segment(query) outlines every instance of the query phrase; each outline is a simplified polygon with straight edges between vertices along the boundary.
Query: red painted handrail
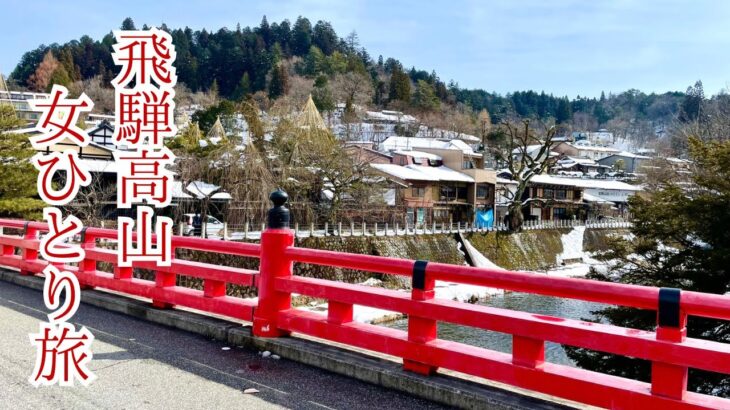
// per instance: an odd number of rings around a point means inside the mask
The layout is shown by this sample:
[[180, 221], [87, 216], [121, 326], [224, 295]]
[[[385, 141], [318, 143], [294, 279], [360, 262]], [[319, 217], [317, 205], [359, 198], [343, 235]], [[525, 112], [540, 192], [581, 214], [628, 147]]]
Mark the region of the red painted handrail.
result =
[[[136, 263], [134, 267], [155, 271], [155, 282], [132, 278], [132, 268], [117, 268], [115, 251], [95, 246], [97, 239], [117, 240], [117, 230], [88, 228], [82, 245], [86, 250], [86, 259], [76, 267], [66, 267], [76, 274], [82, 284], [150, 298], [155, 306], [165, 308], [180, 305], [253, 322], [253, 331], [256, 336], [274, 337], [296, 332], [403, 358], [405, 370], [431, 375], [440, 367], [592, 405], [609, 408], [730, 408], [730, 400], [686, 391], [688, 367], [730, 375], [730, 344], [686, 338], [687, 315], [730, 320], [730, 296], [681, 291], [677, 326], [660, 325], [655, 331], [645, 331], [439, 299], [434, 297], [435, 280], [467, 284], [653, 310], [659, 309], [660, 288], [600, 282], [583, 279], [549, 277], [542, 274], [429, 263], [423, 268], [422, 287], [408, 293], [293, 275], [293, 263], [304, 263], [411, 277], [417, 262], [409, 260], [293, 247], [293, 232], [288, 229], [270, 229], [262, 232], [261, 245], [176, 236], [172, 240], [173, 248], [260, 258], [259, 272], [178, 259], [169, 267], [158, 267], [153, 263]], [[544, 358], [546, 341], [647, 360], [652, 363], [652, 381], [647, 383], [546, 362]], [[0, 266], [14, 267], [27, 274], [39, 273], [47, 263], [38, 258], [38, 233], [47, 229], [44, 223], [0, 219], [0, 227], [24, 230], [23, 236], [0, 235]], [[513, 337], [512, 355], [438, 338], [437, 322], [446, 322], [509, 334]], [[362, 305], [401, 313], [408, 316], [408, 332], [353, 321], [353, 305]], [[292, 308], [291, 293], [326, 299], [329, 307], [327, 315]], [[225, 286], [229, 284], [258, 287], [258, 301], [225, 296]], [[203, 292], [174, 285], [177, 274], [199, 278], [205, 283]], [[115, 266], [114, 272], [101, 272], [96, 268], [99, 261]]]
[[[155, 307], [166, 308], [178, 305], [247, 321], [253, 321], [253, 308], [257, 305], [253, 300], [226, 296], [226, 285], [254, 286], [258, 271], [222, 266], [174, 258], [169, 267], [161, 267], [152, 262], [135, 262], [134, 268], [151, 270], [155, 275], [155, 281], [133, 278], [133, 268], [117, 266], [117, 251], [97, 247], [97, 240], [117, 241], [118, 230], [89, 227], [85, 229], [81, 245], [85, 250], [85, 259], [76, 266], [65, 266], [65, 269], [75, 273], [83, 287], [97, 287], [151, 299]], [[0, 227], [21, 230], [23, 236], [0, 235], [2, 250], [0, 254], [0, 266], [17, 268], [24, 274], [40, 274], [48, 263], [38, 258], [39, 241], [38, 234], [48, 230], [46, 223], [0, 219]], [[171, 241], [172, 248], [258, 258], [260, 253], [260, 246], [256, 244], [228, 242], [176, 236]], [[201, 279], [203, 283], [203, 291], [175, 285], [178, 275]], [[97, 268], [100, 261], [113, 267], [113, 272], [107, 272]], [[15, 249], [20, 249], [22, 254], [16, 255]]]

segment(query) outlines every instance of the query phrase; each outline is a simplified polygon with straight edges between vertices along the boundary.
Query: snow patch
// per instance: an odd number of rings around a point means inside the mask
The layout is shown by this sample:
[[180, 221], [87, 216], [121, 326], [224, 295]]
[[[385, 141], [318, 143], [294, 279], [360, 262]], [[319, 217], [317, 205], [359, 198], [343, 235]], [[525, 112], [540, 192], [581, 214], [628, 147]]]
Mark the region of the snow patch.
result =
[[561, 240], [563, 248], [563, 252], [557, 256], [557, 264], [562, 264], [564, 260], [573, 259], [578, 259], [583, 260], [585, 253], [583, 249], [583, 243], [585, 231], [585, 226], [574, 227], [568, 234], [561, 235]]

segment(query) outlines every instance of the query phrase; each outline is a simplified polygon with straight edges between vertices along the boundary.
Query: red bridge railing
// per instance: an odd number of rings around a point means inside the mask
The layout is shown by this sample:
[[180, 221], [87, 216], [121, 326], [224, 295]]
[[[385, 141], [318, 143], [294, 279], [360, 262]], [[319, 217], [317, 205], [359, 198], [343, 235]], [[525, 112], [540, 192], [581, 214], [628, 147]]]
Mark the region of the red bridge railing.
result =
[[[174, 259], [171, 267], [158, 267], [151, 263], [138, 263], [134, 267], [155, 271], [155, 282], [132, 277], [132, 268], [117, 268], [115, 251], [97, 246], [97, 239], [116, 241], [116, 230], [88, 228], [82, 240], [87, 258], [76, 266], [67, 266], [85, 286], [102, 288], [151, 299], [155, 307], [168, 308], [178, 305], [253, 322], [255, 336], [274, 337], [300, 333], [402, 358], [405, 370], [429, 375], [443, 368], [595, 406], [620, 409], [730, 408], [730, 400], [687, 391], [688, 367], [730, 375], [730, 344], [686, 338], [687, 316], [700, 316], [730, 321], [730, 297], [718, 295], [532, 274], [294, 247], [294, 232], [288, 228], [288, 215], [277, 220], [276, 212], [284, 212], [280, 202], [270, 215], [270, 228], [263, 233], [260, 245], [176, 236], [172, 242], [173, 248], [260, 258], [259, 271]], [[435, 280], [577, 299], [658, 311], [657, 331], [646, 331], [471, 304], [435, 298]], [[545, 341], [647, 360], [652, 363], [651, 383], [545, 362]], [[39, 274], [48, 262], [38, 259], [39, 233], [47, 229], [44, 223], [0, 219], [0, 227], [23, 231], [21, 235], [0, 234], [0, 266], [18, 268], [22, 274]], [[293, 263], [305, 263], [411, 277], [413, 288], [410, 293], [293, 275]], [[504, 353], [438, 338], [437, 322], [446, 322], [509, 334], [513, 337], [512, 354]], [[408, 318], [408, 331], [352, 321], [354, 304], [404, 313]], [[292, 293], [328, 300], [328, 314], [305, 311], [291, 306]], [[226, 283], [258, 287], [258, 302], [226, 295]], [[177, 274], [203, 279], [205, 289], [201, 291], [175, 285]], [[98, 270], [99, 261], [115, 267], [111, 273]]]

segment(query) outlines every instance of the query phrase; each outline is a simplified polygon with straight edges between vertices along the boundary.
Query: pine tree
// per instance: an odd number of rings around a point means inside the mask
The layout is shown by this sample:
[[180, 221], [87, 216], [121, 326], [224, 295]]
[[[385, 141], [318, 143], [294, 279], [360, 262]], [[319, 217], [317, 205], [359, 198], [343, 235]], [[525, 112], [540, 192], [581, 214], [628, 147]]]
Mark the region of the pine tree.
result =
[[414, 102], [417, 107], [427, 111], [431, 111], [436, 110], [440, 107], [440, 102], [438, 98], [435, 93], [433, 86], [424, 80], [418, 80], [416, 87], [416, 91], [414, 95]]
[[567, 97], [566, 97], [559, 100], [558, 105], [556, 112], [556, 123], [561, 124], [567, 122], [571, 119], [572, 115], [570, 103]]
[[49, 83], [45, 91], [49, 93], [54, 84], [61, 85], [67, 87], [73, 82], [69, 74], [63, 65], [59, 65], [54, 71], [49, 79]]
[[313, 45], [317, 46], [325, 55], [331, 55], [335, 50], [338, 42], [338, 38], [336, 33], [329, 22], [323, 21], [318, 21], [314, 27], [313, 31], [312, 40]]
[[394, 101], [398, 100], [406, 102], [410, 102], [411, 85], [409, 76], [401, 70], [400, 66], [395, 66], [392, 71], [390, 83], [390, 93], [389, 97], [390, 101]]
[[30, 162], [30, 158], [35, 154], [26, 135], [22, 134], [6, 133], [3, 132], [20, 126], [24, 123], [17, 118], [13, 109], [8, 104], [0, 104], [0, 176], [0, 217], [6, 217], [30, 219], [40, 219], [42, 215], [42, 210], [45, 205], [37, 196], [36, 186], [37, 172], [35, 168]]
[[126, 17], [123, 21], [121, 25], [121, 30], [136, 30], [136, 28], [133, 19], [130, 17]]
[[269, 84], [269, 98], [274, 99], [286, 94], [289, 88], [289, 83], [288, 74], [286, 68], [282, 63], [278, 66], [272, 68], [272, 73], [271, 80]]
[[219, 88], [217, 79], [214, 79], [209, 89], [209, 93], [213, 99], [217, 100], [219, 96]]
[[299, 16], [292, 30], [292, 51], [294, 55], [302, 56], [308, 53], [312, 44], [312, 29], [310, 21], [306, 18]]
[[232, 96], [236, 100], [242, 100], [246, 98], [251, 92], [251, 87], [248, 72], [244, 72], [237, 86], [237, 87]]
[[319, 75], [315, 81], [311, 96], [318, 110], [322, 112], [329, 112], [334, 110], [335, 106], [335, 102], [328, 83], [327, 77], [323, 75]]

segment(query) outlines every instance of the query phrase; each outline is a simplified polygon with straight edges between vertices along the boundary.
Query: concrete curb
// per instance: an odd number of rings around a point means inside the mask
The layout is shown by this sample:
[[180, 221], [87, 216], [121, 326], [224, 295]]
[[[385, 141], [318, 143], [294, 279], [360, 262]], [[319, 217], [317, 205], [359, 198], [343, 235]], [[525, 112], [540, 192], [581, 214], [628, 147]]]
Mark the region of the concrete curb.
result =
[[[83, 290], [82, 301], [87, 304], [223, 341], [232, 345], [273, 352], [284, 358], [319, 368], [362, 381], [409, 394], [439, 403], [463, 409], [557, 409], [576, 408], [563, 402], [559, 403], [494, 386], [482, 384], [443, 374], [427, 377], [404, 371], [399, 363], [307, 339], [298, 337], [272, 338], [259, 338], [252, 335], [250, 326], [180, 310], [160, 310], [143, 301], [96, 290]], [[0, 268], [0, 280], [41, 291], [45, 279], [35, 276], [21, 276], [16, 272]]]

